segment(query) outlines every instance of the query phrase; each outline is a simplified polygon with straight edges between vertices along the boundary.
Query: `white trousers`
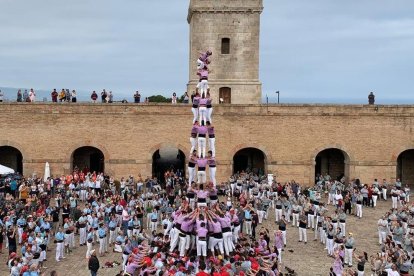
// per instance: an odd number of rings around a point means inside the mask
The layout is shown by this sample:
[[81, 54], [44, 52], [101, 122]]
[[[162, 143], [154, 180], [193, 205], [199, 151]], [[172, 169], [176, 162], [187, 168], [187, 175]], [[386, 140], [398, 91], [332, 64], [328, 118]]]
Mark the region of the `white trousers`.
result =
[[356, 216], [361, 218], [362, 216], [362, 204], [356, 204], [357, 209], [357, 213]]
[[386, 240], [387, 233], [384, 231], [378, 231], [379, 237], [379, 244], [383, 244]]
[[157, 227], [158, 221], [155, 221], [155, 222], [151, 220], [150, 225], [151, 231], [153, 231], [157, 230]]
[[321, 243], [326, 244], [326, 234], [322, 227], [319, 228], [320, 241]]
[[192, 107], [193, 119], [193, 125], [198, 119], [198, 108], [196, 108]]
[[198, 180], [198, 184], [206, 183], [206, 172], [204, 171], [199, 171], [197, 172]]
[[71, 235], [69, 234], [64, 234], [65, 239], [64, 240], [64, 244], [65, 246], [69, 245], [70, 246], [72, 242], [71, 241]]
[[341, 230], [341, 233], [346, 233], [346, 223], [341, 223], [340, 221], [339, 225]]
[[209, 108], [207, 108], [207, 122], [208, 120], [211, 124], [212, 122], [212, 118], [213, 108], [211, 107]]
[[56, 261], [58, 261], [64, 257], [64, 243], [62, 242], [60, 243], [56, 243]]
[[299, 241], [302, 241], [307, 242], [307, 233], [306, 228], [299, 228]]
[[123, 261], [122, 265], [122, 269], [124, 272], [128, 259], [129, 255], [123, 254], [122, 257]]
[[209, 144], [209, 148], [212, 152], [212, 156], [215, 157], [215, 138], [208, 138]]
[[82, 245], [86, 243], [86, 227], [82, 228], [79, 228], [79, 235], [80, 233], [79, 241], [80, 245]]
[[115, 235], [115, 231], [111, 231], [110, 229], [109, 235], [109, 239], [108, 243], [110, 244], [114, 243], [116, 239]]
[[92, 243], [88, 242], [87, 243], [87, 247], [86, 258], [90, 258], [92, 249]]
[[186, 237], [182, 237], [180, 234], [179, 239], [179, 247], [180, 257], [184, 257], [185, 255], [186, 244], [187, 240]]
[[398, 207], [398, 197], [396, 197], [392, 196], [392, 208], [393, 208], [397, 209]]
[[250, 221], [246, 221], [246, 219], [244, 222], [246, 231], [245, 232], [246, 235], [252, 235], [252, 223], [251, 219]]
[[195, 167], [188, 167], [189, 183], [190, 184], [194, 181], [195, 177]]
[[282, 248], [277, 248], [278, 258], [279, 263], [283, 262], [282, 261]]
[[174, 228], [173, 227], [170, 231], [171, 242], [170, 243], [170, 252], [173, 252], [178, 243], [179, 239], [179, 233], [178, 229]]
[[208, 91], [209, 86], [208, 85], [208, 80], [200, 80], [202, 81], [198, 83], [197, 86], [198, 89], [201, 96], [204, 93], [206, 95]]
[[18, 234], [18, 243], [21, 244], [22, 243], [22, 239], [23, 229], [22, 227], [18, 227], [18, 232], [17, 230]]
[[350, 265], [348, 266], [352, 266], [352, 259], [353, 249], [351, 249], [345, 248], [345, 256], [344, 263]]
[[299, 213], [293, 213], [292, 218], [292, 226], [300, 227], [299, 226]]
[[229, 256], [230, 254], [233, 250], [234, 246], [232, 240], [232, 232], [227, 232], [223, 233], [223, 241], [225, 253]]
[[238, 241], [238, 239], [240, 231], [240, 225], [236, 226], [233, 229], [233, 239], [234, 243], [237, 243]]
[[206, 123], [207, 115], [207, 110], [206, 106], [200, 106], [199, 109], [199, 121], [201, 125], [201, 122], [204, 122], [204, 124]]
[[211, 251], [213, 254], [214, 256], [214, 249], [217, 245], [219, 248], [219, 252], [220, 250], [221, 255], [224, 255], [223, 240], [224, 239], [217, 239], [213, 237], [210, 237], [209, 240], [209, 247]]
[[261, 210], [257, 210], [258, 216], [258, 220], [259, 224], [262, 224], [263, 219], [265, 215], [265, 211]]
[[202, 154], [203, 157], [206, 157], [206, 138], [204, 137], [198, 137], [198, 156], [199, 158]]
[[209, 167], [209, 177], [210, 181], [213, 183], [214, 189], [216, 186], [216, 167]]
[[333, 239], [328, 239], [326, 240], [327, 244], [328, 254], [331, 255], [333, 255], [334, 251], [334, 244]]
[[106, 237], [104, 238], [100, 238], [99, 241], [100, 242], [99, 247], [99, 252], [100, 254], [104, 254], [107, 250], [108, 252], [107, 245], [107, 241]]
[[197, 256], [202, 256], [206, 257], [207, 255], [207, 243], [206, 241], [202, 241], [198, 239], [198, 236], [197, 238]]
[[315, 215], [313, 214], [308, 214], [308, 221], [307, 225], [309, 229], [310, 228], [314, 229], [315, 227]]
[[378, 196], [377, 195], [373, 195], [372, 198], [373, 203], [373, 207], [376, 207], [377, 203], [377, 200]]
[[275, 219], [277, 223], [282, 217], [282, 209], [275, 209]]
[[190, 143], [191, 145], [190, 154], [191, 156], [193, 152], [196, 148], [197, 144], [197, 138], [190, 137]]
[[384, 200], [387, 200], [387, 189], [384, 189], [383, 187], [382, 192]]
[[282, 231], [282, 237], [284, 245], [286, 246], [287, 242], [286, 235], [286, 230], [284, 231]]

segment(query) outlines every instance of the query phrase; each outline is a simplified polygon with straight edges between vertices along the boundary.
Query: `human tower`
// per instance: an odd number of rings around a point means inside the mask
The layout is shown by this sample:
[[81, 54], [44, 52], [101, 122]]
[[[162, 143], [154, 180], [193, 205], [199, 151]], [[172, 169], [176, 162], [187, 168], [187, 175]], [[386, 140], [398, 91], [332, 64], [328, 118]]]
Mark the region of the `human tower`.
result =
[[[216, 185], [216, 181], [215, 138], [215, 132], [214, 127], [212, 124], [212, 111], [213, 113], [212, 103], [209, 86], [208, 85], [208, 75], [210, 71], [207, 66], [211, 63], [209, 58], [212, 54], [212, 51], [207, 51], [201, 54], [197, 61], [197, 74], [199, 77], [199, 82], [196, 88], [196, 93], [192, 101], [192, 109], [193, 117], [190, 140], [191, 145], [190, 156], [188, 165], [189, 179], [190, 186], [195, 183], [200, 184], [206, 184], [207, 180], [206, 170], [208, 167], [209, 179], [215, 189]], [[208, 141], [208, 151], [206, 156], [207, 145]]]

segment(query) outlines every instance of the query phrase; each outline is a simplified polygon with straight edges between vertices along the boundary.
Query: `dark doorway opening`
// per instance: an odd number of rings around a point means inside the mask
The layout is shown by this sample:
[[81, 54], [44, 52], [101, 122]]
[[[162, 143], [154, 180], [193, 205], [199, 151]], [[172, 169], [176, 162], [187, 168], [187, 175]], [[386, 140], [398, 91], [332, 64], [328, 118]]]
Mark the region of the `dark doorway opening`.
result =
[[315, 159], [315, 179], [320, 176], [325, 176], [327, 173], [331, 179], [340, 181], [345, 175], [347, 179], [349, 171], [348, 165], [349, 159], [347, 154], [343, 151], [339, 149], [333, 148], [329, 148], [331, 149], [326, 149], [318, 153]]
[[0, 149], [0, 164], [13, 169], [17, 172], [23, 175], [23, 157], [21, 152], [16, 148], [9, 146], [1, 146]]
[[153, 157], [152, 168], [152, 172], [153, 176], [157, 178], [161, 183], [165, 183], [165, 177], [166, 172], [173, 172], [177, 175], [181, 176], [185, 176], [185, 163], [186, 157], [184, 153], [180, 150], [176, 148], [163, 148], [154, 152]]
[[104, 167], [105, 161], [103, 152], [95, 147], [86, 146], [76, 149], [73, 154], [72, 169], [76, 167], [80, 170], [85, 171], [95, 172], [97, 173], [104, 172]]
[[264, 153], [260, 150], [256, 148], [245, 148], [240, 150], [234, 155], [233, 160], [233, 173], [242, 172], [242, 171], [247, 172], [245, 171], [253, 172], [260, 175], [264, 174], [266, 172], [265, 168], [266, 162], [266, 158]]
[[410, 149], [403, 152], [398, 156], [397, 163], [397, 171], [396, 178], [401, 180], [400, 181], [404, 184], [413, 185], [414, 183], [414, 149]]

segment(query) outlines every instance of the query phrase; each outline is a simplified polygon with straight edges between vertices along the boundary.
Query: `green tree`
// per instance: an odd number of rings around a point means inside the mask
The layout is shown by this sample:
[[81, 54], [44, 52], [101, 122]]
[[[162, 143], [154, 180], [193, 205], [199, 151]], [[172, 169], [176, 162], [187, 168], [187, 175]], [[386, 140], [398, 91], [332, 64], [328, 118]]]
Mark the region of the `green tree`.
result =
[[171, 103], [172, 99], [171, 98], [167, 98], [161, 95], [155, 95], [148, 97], [150, 104], [151, 102], [154, 103]]

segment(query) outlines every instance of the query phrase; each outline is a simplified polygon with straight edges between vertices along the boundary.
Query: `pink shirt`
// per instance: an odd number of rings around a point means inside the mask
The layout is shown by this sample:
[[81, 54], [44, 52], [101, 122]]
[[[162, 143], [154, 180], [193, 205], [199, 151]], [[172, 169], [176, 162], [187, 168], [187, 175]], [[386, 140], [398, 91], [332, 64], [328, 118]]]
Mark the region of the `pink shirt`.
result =
[[221, 224], [218, 220], [217, 222], [211, 222], [208, 224], [212, 226], [211, 227], [210, 229], [215, 233], [219, 233], [223, 231], [222, 230]]
[[203, 223], [204, 222], [207, 226], [207, 220], [206, 219], [202, 220], [196, 219], [196, 227], [197, 229], [201, 228], [201, 223]]
[[207, 79], [208, 77], [208, 70], [206, 70], [202, 69], [198, 71], [197, 75], [199, 75], [200, 79]]
[[200, 105], [204, 106], [207, 105], [207, 99], [205, 98], [201, 98], [200, 101]]
[[193, 126], [191, 130], [191, 136], [196, 135], [197, 135], [198, 131], [198, 126], [197, 125], [193, 125]]
[[196, 129], [198, 130], [198, 134], [205, 135], [207, 135], [205, 134], [209, 131], [208, 130], [206, 126], [200, 126]]
[[207, 165], [207, 159], [199, 159], [198, 158], [197, 163], [198, 168], [205, 168]]
[[198, 237], [206, 237], [208, 232], [209, 231], [205, 228], [198, 228], [196, 231]]
[[199, 190], [197, 193], [197, 198], [200, 198], [198, 199], [202, 198], [206, 199], [208, 195], [208, 191], [203, 190]]

